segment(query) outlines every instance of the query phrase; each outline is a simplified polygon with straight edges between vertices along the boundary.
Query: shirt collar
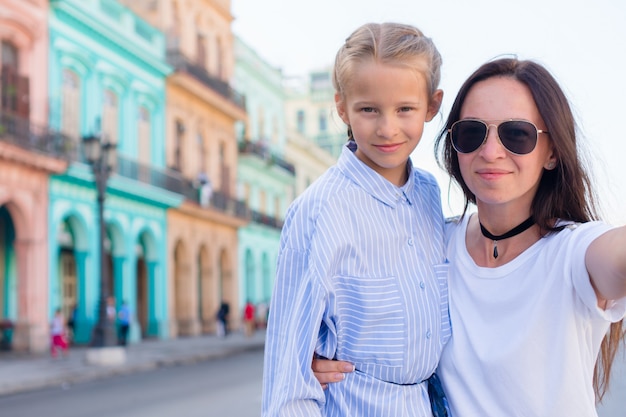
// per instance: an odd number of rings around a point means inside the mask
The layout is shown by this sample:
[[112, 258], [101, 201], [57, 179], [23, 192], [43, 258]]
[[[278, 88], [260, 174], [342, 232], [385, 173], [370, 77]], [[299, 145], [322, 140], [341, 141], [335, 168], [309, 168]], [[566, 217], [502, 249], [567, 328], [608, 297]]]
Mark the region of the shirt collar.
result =
[[357, 146], [354, 141], [349, 141], [343, 148], [337, 166], [342, 173], [344, 175], [373, 197], [387, 205], [395, 208], [399, 201], [405, 200], [411, 205], [410, 196], [414, 186], [413, 166], [410, 158], [407, 162], [407, 169], [409, 173], [407, 182], [401, 187], [396, 186], [384, 178], [356, 157], [355, 153]]

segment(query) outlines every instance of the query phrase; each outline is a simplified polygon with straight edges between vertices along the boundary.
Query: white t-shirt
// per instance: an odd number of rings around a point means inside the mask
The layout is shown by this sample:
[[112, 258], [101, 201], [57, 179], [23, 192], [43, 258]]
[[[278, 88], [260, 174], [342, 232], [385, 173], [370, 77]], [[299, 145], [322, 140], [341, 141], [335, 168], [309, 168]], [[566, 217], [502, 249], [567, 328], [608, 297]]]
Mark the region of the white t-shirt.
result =
[[597, 222], [569, 226], [560, 232], [541, 239], [514, 260], [497, 268], [478, 267], [466, 251], [465, 238], [469, 215], [458, 224], [448, 224], [448, 259], [452, 259], [449, 283], [452, 336], [444, 350], [438, 370], [451, 406], [453, 417], [584, 417], [597, 416], [592, 382], [593, 372], [600, 344], [611, 322], [619, 321], [626, 313], [626, 298], [610, 302], [606, 310], [600, 309], [584, 263], [586, 249], [595, 238], [609, 230], [610, 226]]
[[64, 320], [63, 316], [59, 316], [55, 315], [52, 320], [51, 323], [51, 335], [55, 336], [56, 335], [63, 335], [64, 333]]

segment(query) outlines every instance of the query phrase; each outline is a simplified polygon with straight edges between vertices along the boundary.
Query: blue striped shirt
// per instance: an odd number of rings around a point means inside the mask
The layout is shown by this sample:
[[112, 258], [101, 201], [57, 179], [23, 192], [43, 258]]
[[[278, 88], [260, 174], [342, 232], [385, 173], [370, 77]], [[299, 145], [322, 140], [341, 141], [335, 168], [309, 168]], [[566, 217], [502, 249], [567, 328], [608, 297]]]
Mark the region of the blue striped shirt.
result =
[[[360, 161], [353, 153], [351, 144], [345, 147], [336, 165], [331, 168], [290, 205], [282, 232], [274, 292], [271, 303], [265, 350], [263, 390], [263, 416], [326, 416], [411, 417], [431, 415], [425, 381], [434, 371], [444, 345], [450, 336], [447, 290], [447, 264], [444, 252], [444, 225], [438, 185], [430, 174], [413, 168], [409, 160], [408, 168], [412, 174], [404, 186], [396, 187]], [[323, 390], [310, 369], [314, 352], [323, 357], [349, 361], [355, 364], [356, 371], [347, 375], [345, 381]]]

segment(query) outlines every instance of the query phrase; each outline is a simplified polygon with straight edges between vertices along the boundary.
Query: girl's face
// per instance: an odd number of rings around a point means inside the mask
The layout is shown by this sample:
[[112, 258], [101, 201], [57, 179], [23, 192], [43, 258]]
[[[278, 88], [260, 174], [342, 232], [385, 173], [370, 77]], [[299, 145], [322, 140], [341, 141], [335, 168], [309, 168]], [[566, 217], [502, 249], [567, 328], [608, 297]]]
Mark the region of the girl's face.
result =
[[389, 181], [399, 186], [407, 181], [406, 168], [407, 160], [421, 139], [425, 122], [431, 120], [439, 109], [443, 93], [439, 89], [432, 97], [428, 96], [426, 80], [418, 71], [405, 67], [379, 63], [374, 61], [368, 61], [355, 66], [356, 70], [342, 97], [338, 95], [335, 97], [338, 113], [344, 122], [351, 127], [357, 146], [356, 156], [367, 165]]
[[[544, 169], [552, 169], [550, 164], [556, 161], [553, 150], [553, 146], [548, 134], [539, 134], [536, 147], [531, 153], [523, 155], [515, 155], [505, 149], [497, 136], [497, 128], [490, 126], [486, 140], [480, 148], [469, 154], [458, 153], [459, 166], [463, 178], [469, 189], [474, 193], [478, 207], [501, 206], [515, 211], [520, 210], [529, 212]], [[522, 119], [532, 122], [540, 130], [548, 130], [540, 115], [530, 91], [524, 84], [512, 78], [506, 77], [493, 77], [475, 84], [470, 90], [462, 106], [460, 115], [461, 119], [471, 118], [480, 119], [487, 123], [496, 125], [503, 121], [511, 119]]]

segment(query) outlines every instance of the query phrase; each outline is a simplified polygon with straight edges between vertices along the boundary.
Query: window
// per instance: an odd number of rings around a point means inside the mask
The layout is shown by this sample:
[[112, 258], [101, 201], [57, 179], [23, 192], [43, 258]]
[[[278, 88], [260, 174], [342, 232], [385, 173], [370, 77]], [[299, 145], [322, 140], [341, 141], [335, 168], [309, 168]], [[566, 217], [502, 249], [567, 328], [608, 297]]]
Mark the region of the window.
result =
[[266, 192], [262, 190], [259, 193], [259, 202], [258, 211], [263, 214], [267, 214], [266, 199]]
[[110, 89], [105, 89], [103, 99], [102, 124], [102, 133], [104, 138], [111, 143], [117, 143], [118, 139], [119, 118], [118, 111], [119, 113], [118, 104], [118, 98], [114, 91]]
[[137, 126], [138, 124], [138, 161], [143, 164], [148, 165], [151, 161], [151, 151], [150, 147], [151, 127], [150, 114], [148, 109], [143, 106], [139, 107]]
[[24, 117], [28, 117], [29, 111], [29, 82], [27, 77], [23, 77], [19, 75], [18, 49], [11, 43], [5, 42], [1, 42], [1, 82], [0, 86], [1, 102], [2, 109], [10, 111]]
[[320, 132], [326, 132], [327, 130], [327, 123], [328, 117], [325, 110], [324, 109], [320, 109], [318, 118], [319, 122], [318, 126]]
[[258, 137], [259, 140], [263, 140], [265, 143], [265, 139], [267, 138], [265, 130], [265, 112], [263, 107], [259, 105], [257, 112], [258, 129], [257, 133]]
[[207, 157], [208, 157], [204, 141], [204, 136], [200, 133], [198, 133], [196, 139], [196, 145], [197, 147], [199, 160], [198, 167], [199, 172], [207, 173]]
[[281, 203], [281, 198], [278, 196], [277, 195], [274, 199], [274, 217], [279, 218], [282, 216]]
[[207, 62], [206, 57], [206, 39], [204, 35], [198, 33], [196, 36], [196, 49], [197, 47], [196, 56], [196, 61], [199, 66], [206, 69]]
[[175, 140], [174, 147], [174, 160], [172, 168], [179, 171], [182, 171], [183, 161], [184, 137], [186, 128], [184, 124], [178, 119], [175, 124], [175, 132], [174, 136]]
[[1, 61], [3, 67], [10, 67], [16, 70], [18, 69], [18, 50], [13, 44], [3, 41], [1, 44]]
[[297, 130], [299, 133], [304, 134], [305, 132], [305, 114], [304, 110], [298, 110], [296, 116]]
[[81, 81], [78, 75], [73, 71], [67, 68], [66, 67], [63, 71], [61, 107], [61, 131], [72, 137], [79, 137], [80, 133], [80, 108], [80, 97]]

